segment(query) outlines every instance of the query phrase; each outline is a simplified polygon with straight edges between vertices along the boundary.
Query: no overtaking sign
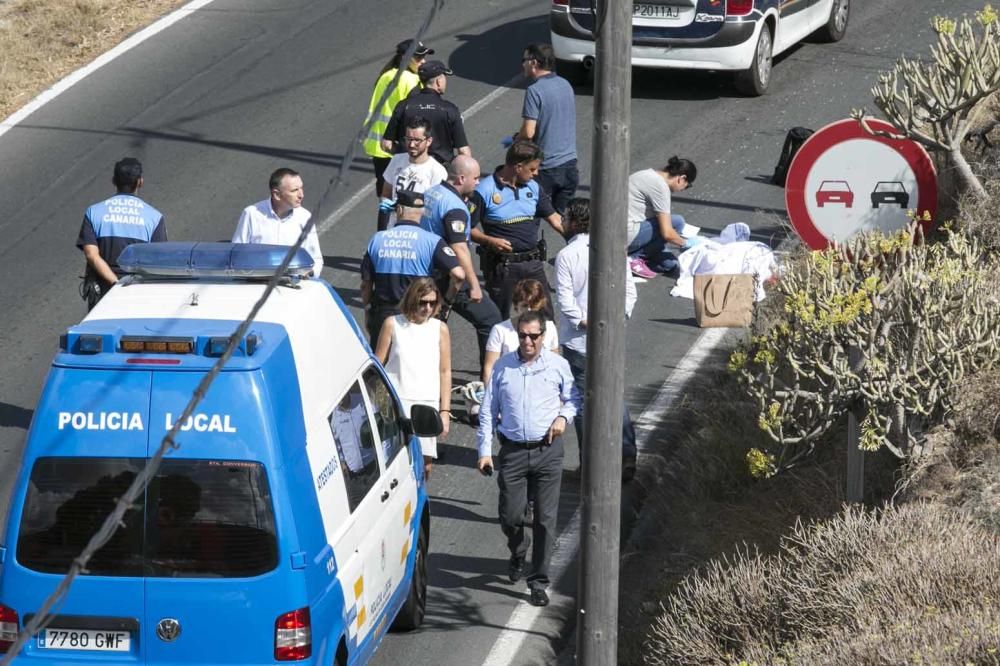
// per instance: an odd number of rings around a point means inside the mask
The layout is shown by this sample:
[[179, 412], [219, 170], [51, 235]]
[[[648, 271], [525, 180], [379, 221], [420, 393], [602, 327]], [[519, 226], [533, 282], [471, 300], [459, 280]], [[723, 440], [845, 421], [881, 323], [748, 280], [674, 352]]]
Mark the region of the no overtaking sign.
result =
[[[843, 243], [858, 232], [878, 230], [889, 233], [905, 227], [911, 222], [909, 214], [916, 214], [928, 227], [936, 214], [937, 198], [936, 172], [929, 156], [922, 146], [910, 140], [885, 138], [868, 134], [857, 120], [847, 119], [830, 124], [815, 132], [801, 147], [790, 166], [786, 183], [786, 206], [791, 223], [806, 245], [814, 249], [824, 249], [834, 242]], [[879, 120], [867, 120], [871, 130], [898, 133], [889, 123]]]

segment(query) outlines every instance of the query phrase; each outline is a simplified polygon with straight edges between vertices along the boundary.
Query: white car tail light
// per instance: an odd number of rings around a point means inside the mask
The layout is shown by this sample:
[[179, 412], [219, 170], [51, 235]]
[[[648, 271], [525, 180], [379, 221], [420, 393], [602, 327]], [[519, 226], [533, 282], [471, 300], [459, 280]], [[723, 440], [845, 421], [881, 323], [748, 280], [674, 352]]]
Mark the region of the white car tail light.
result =
[[293, 661], [306, 659], [311, 656], [311, 625], [309, 608], [305, 607], [280, 615], [275, 622], [275, 659], [279, 661]]
[[0, 653], [6, 653], [16, 640], [18, 632], [19, 620], [17, 612], [12, 609], [0, 604]]

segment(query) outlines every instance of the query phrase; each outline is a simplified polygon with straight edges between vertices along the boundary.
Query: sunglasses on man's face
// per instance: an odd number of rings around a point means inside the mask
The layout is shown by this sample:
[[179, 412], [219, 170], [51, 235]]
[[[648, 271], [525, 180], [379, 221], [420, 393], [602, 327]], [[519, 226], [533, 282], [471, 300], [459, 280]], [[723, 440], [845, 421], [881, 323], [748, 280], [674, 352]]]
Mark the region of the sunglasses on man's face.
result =
[[522, 340], [527, 338], [534, 342], [538, 340], [538, 339], [544, 334], [540, 333], [518, 332], [518, 338]]

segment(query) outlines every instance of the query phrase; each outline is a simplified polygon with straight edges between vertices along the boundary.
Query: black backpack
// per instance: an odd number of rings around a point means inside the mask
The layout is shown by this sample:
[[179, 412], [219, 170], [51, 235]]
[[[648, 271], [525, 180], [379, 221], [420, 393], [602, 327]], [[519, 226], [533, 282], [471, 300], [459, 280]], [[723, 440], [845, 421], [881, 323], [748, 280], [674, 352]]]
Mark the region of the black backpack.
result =
[[806, 140], [813, 134], [813, 130], [802, 127], [794, 127], [787, 133], [778, 162], [774, 170], [771, 181], [774, 185], [785, 186], [788, 170], [795, 155]]

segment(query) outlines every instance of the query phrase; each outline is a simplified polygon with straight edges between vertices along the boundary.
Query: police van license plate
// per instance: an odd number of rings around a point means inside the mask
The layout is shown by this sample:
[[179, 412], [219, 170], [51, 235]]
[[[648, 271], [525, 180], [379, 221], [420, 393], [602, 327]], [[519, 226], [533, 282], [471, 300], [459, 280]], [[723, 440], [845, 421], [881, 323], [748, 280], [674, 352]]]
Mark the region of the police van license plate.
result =
[[74, 629], [70, 630], [49, 628], [43, 631], [39, 636], [36, 646], [41, 649], [85, 650], [90, 651], [125, 652], [130, 651], [130, 633], [126, 631], [110, 631]]
[[633, 6], [633, 18], [648, 18], [653, 19], [676, 20], [680, 19], [680, 7], [669, 5], [659, 5], [635, 3]]

